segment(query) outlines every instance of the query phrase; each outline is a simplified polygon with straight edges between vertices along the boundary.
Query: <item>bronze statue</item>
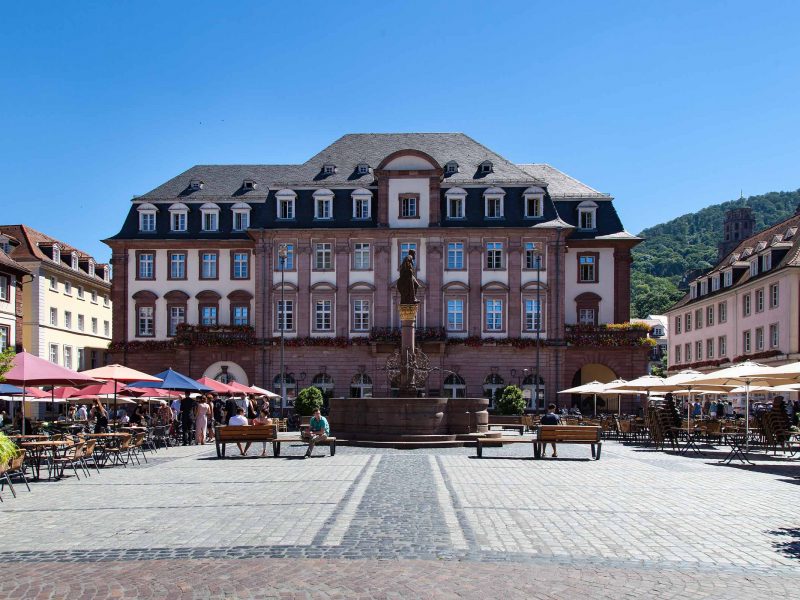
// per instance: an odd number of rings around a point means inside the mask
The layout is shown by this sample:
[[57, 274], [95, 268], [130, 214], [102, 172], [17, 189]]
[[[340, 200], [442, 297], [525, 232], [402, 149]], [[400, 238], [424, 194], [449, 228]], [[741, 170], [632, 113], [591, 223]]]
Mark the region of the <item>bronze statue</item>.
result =
[[403, 260], [401, 264], [399, 278], [397, 282], [397, 288], [400, 295], [400, 304], [418, 304], [419, 302], [416, 297], [416, 292], [419, 287], [419, 283], [415, 276], [415, 250], [409, 250], [407, 255]]

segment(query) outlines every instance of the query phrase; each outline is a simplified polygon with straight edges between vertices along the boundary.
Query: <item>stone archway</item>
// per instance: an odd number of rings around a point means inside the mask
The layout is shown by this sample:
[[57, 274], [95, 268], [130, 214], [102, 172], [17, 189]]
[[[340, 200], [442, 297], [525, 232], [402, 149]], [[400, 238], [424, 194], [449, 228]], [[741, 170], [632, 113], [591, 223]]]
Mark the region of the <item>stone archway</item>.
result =
[[249, 379], [244, 369], [234, 362], [230, 361], [219, 361], [210, 365], [204, 372], [204, 376], [220, 381], [224, 383], [229, 383], [235, 381], [247, 387]]
[[[600, 363], [587, 363], [575, 372], [572, 379], [571, 387], [575, 387], [593, 381], [598, 381], [602, 383], [607, 383], [618, 378], [617, 374], [607, 365]], [[594, 398], [590, 396], [573, 395], [570, 396], [572, 407], [579, 407], [582, 413], [589, 414], [594, 410]], [[603, 398], [597, 397], [597, 407], [598, 411], [606, 409], [606, 402]]]

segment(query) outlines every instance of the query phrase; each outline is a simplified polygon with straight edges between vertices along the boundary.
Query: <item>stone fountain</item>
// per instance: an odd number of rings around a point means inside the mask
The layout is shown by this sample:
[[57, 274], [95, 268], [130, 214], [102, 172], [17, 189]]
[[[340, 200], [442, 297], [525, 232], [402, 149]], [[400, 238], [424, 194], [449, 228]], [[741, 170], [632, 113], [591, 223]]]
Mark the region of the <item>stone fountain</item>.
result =
[[440, 398], [422, 397], [419, 390], [424, 390], [431, 370], [429, 358], [416, 346], [415, 327], [419, 303], [415, 296], [419, 285], [414, 275], [415, 252], [410, 251], [401, 266], [397, 287], [400, 295], [399, 313], [401, 324], [401, 346], [387, 360], [385, 369], [391, 386], [400, 390], [397, 398], [334, 398], [330, 400], [329, 420], [333, 434], [354, 444], [405, 447], [456, 446], [488, 434], [488, 400], [484, 398]]

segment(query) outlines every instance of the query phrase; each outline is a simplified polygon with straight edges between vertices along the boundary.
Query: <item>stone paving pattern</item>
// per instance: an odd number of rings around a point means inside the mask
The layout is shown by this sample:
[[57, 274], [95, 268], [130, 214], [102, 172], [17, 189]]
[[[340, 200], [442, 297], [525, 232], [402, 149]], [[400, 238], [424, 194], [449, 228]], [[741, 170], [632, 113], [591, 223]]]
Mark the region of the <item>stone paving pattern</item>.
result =
[[284, 448], [282, 458], [234, 458], [217, 461], [212, 446], [171, 448], [150, 457], [147, 466], [107, 469], [87, 479], [32, 484], [33, 494], [20, 489], [16, 500], [5, 490], [0, 508], [0, 598], [304, 598], [308, 597], [361, 598], [485, 597], [487, 593], [514, 598], [737, 598], [800, 597], [800, 461], [762, 461], [750, 468], [719, 466], [714, 455], [689, 458], [606, 442], [601, 461], [590, 461], [587, 446], [561, 446], [558, 459], [532, 460], [530, 445], [517, 444], [485, 451], [486, 459], [477, 459], [473, 448], [405, 451], [340, 447], [333, 458], [321, 447], [312, 459], [302, 461], [303, 445]]

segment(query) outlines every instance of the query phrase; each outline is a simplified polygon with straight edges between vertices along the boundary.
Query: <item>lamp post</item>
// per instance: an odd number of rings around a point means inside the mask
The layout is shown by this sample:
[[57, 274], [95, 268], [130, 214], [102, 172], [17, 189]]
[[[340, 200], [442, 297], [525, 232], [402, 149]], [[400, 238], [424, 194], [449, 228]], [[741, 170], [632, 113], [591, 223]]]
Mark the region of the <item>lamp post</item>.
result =
[[541, 265], [542, 255], [540, 251], [536, 257], [537, 288], [536, 291], [536, 309], [537, 313], [535, 322], [536, 326], [536, 343], [535, 366], [535, 374], [533, 384], [533, 400], [535, 413], [539, 414], [539, 399], [540, 355], [542, 310], [541, 309]]
[[284, 335], [286, 311], [285, 310], [285, 288], [284, 284], [286, 261], [288, 257], [288, 246], [284, 243], [279, 246], [278, 254], [281, 270], [281, 305], [279, 313], [280, 337], [280, 373], [281, 385], [280, 390], [282, 415], [286, 405], [286, 392], [284, 352]]

